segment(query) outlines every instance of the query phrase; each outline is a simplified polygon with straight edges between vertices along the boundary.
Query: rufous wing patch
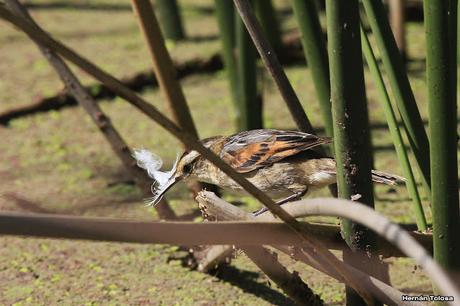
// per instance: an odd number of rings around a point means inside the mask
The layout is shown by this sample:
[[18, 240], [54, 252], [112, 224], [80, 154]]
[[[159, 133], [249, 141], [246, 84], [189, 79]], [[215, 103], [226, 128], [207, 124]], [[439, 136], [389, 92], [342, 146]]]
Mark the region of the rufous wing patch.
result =
[[270, 151], [273, 146], [275, 142], [275, 137], [272, 137], [266, 141], [251, 143], [235, 151], [229, 151], [224, 153], [223, 159], [239, 172], [243, 172], [242, 173], [251, 171], [257, 168], [257, 166], [267, 160], [271, 156]]
[[268, 166], [287, 157], [291, 156], [319, 145], [330, 142], [330, 138], [325, 138], [313, 137], [309, 138], [301, 137], [294, 137], [298, 135], [274, 135], [271, 137], [262, 141], [249, 143], [241, 147], [237, 150], [224, 152], [222, 156], [224, 160], [240, 173], [244, 173], [252, 171], [261, 167]]

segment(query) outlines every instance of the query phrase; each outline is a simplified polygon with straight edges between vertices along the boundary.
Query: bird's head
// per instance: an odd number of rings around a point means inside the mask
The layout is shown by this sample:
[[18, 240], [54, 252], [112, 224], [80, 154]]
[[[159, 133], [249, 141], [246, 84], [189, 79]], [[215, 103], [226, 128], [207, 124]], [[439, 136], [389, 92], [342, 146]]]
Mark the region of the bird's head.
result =
[[[193, 150], [184, 152], [181, 156], [177, 158], [171, 170], [169, 171], [160, 171], [162, 165], [162, 161], [160, 157], [149, 151], [144, 149], [134, 150], [133, 155], [137, 162], [138, 166], [146, 170], [149, 176], [155, 180], [151, 188], [153, 195], [153, 197], [148, 200], [149, 205], [157, 205], [167, 191], [178, 182], [196, 174], [197, 170], [197, 165], [201, 155], [196, 151]], [[203, 145], [209, 148], [214, 142], [215, 138], [210, 138], [202, 141]]]
[[189, 177], [193, 173], [194, 165], [200, 154], [195, 151], [185, 152], [180, 158], [178, 157], [173, 165], [172, 169], [168, 171], [160, 171], [163, 163], [160, 157], [149, 151], [144, 149], [139, 150], [134, 150], [133, 155], [137, 162], [138, 166], [146, 170], [149, 176], [156, 181], [152, 185], [151, 190], [153, 194], [153, 197], [148, 199], [148, 204], [155, 206], [162, 198], [167, 191], [178, 182]]
[[178, 160], [175, 173], [174, 176], [177, 182], [181, 180], [186, 179], [191, 176], [194, 175], [196, 168], [197, 161], [199, 160], [200, 155], [197, 151], [191, 150], [193, 151], [186, 151]]

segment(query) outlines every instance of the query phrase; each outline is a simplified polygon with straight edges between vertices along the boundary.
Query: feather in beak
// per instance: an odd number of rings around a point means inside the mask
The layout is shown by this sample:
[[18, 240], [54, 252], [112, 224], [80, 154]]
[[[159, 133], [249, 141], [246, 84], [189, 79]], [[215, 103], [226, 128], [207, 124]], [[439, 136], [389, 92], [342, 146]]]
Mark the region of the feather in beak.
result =
[[160, 170], [163, 164], [162, 158], [147, 150], [143, 149], [138, 150], [134, 150], [133, 157], [137, 161], [137, 165], [141, 168], [145, 169], [150, 177], [156, 181], [150, 186], [154, 196], [148, 199], [147, 204], [154, 206], [158, 204], [158, 203], [169, 188], [174, 185], [176, 181], [175, 174], [179, 157], [177, 156], [176, 160], [171, 170], [165, 172]]

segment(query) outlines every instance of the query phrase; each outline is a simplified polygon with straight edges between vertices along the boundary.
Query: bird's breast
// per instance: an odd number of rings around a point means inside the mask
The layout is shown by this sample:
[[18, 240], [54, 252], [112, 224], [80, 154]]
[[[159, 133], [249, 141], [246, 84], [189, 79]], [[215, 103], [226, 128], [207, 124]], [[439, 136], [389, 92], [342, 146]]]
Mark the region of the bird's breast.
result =
[[[275, 163], [269, 166], [259, 168], [253, 171], [241, 174], [259, 189], [265, 192], [270, 196], [275, 199], [281, 198], [292, 195], [294, 193], [302, 193], [311, 188], [320, 188], [335, 182], [335, 162], [331, 159], [287, 159], [287, 160]], [[234, 181], [219, 169], [210, 163], [200, 166], [200, 171], [195, 173], [199, 180], [205, 182], [220, 186], [222, 188], [240, 192], [244, 191], [242, 187]]]
[[[268, 167], [263, 167], [247, 173], [242, 173], [243, 176], [259, 189], [265, 192], [274, 198], [278, 198], [291, 195], [296, 192], [301, 192], [306, 188], [304, 182], [302, 182], [303, 173], [300, 169], [289, 163], [278, 162]], [[207, 170], [196, 173], [199, 180], [205, 182], [217, 185], [225, 189], [228, 189], [239, 192], [244, 192], [243, 188], [219, 169], [216, 167], [213, 166], [205, 168]]]

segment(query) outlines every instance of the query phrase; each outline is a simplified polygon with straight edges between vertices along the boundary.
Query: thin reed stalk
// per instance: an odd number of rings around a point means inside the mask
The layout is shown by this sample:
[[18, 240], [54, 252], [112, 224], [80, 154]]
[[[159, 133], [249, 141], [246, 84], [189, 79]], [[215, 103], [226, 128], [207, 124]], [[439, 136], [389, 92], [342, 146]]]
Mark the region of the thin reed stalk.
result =
[[263, 34], [263, 30], [258, 22], [256, 17], [248, 0], [234, 0], [235, 5], [252, 38], [255, 45], [267, 69], [273, 78], [299, 130], [308, 133], [314, 133], [313, 128], [301, 104], [278, 59], [273, 48]]
[[236, 16], [237, 55], [238, 97], [240, 113], [240, 120], [238, 124], [238, 130], [247, 130], [262, 128], [262, 104], [257, 91], [257, 62], [256, 51], [249, 35], [243, 22], [239, 16]]
[[233, 1], [223, 0], [214, 0], [215, 8], [222, 46], [222, 56], [230, 87], [230, 92], [234, 107], [236, 121], [237, 125], [240, 121], [241, 112], [239, 107], [238, 96], [238, 80], [236, 60], [234, 52], [236, 43], [235, 24], [235, 13]]
[[427, 228], [426, 220], [416, 182], [409, 160], [395, 114], [387, 91], [385, 86], [384, 81], [365, 31], [361, 24], [361, 39], [363, 50], [370, 72], [373, 77], [382, 102], [383, 107], [386, 119], [389, 129], [396, 151], [399, 160], [405, 176], [407, 180], [406, 185], [412, 200], [412, 208], [417, 224], [418, 230], [425, 231]]
[[409, 140], [410, 145], [416, 160], [417, 165], [421, 173], [422, 182], [428, 197], [431, 195], [429, 144], [428, 138], [424, 128], [423, 122], [412, 90], [409, 81], [402, 58], [391, 30], [384, 5], [381, 0], [362, 0], [369, 24], [375, 37], [376, 41], [391, 88]]
[[329, 67], [327, 53], [326, 44], [321, 27], [315, 3], [315, 0], [293, 0], [292, 2], [295, 16], [301, 32], [301, 40], [305, 56], [315, 87], [320, 107], [323, 122], [328, 136], [333, 136], [333, 125], [331, 108], [329, 74]]
[[[280, 93], [290, 112], [299, 130], [308, 133], [314, 133], [314, 130], [301, 104], [299, 99], [287, 77], [273, 49], [268, 41], [264, 36], [260, 24], [259, 24], [250, 4], [247, 0], [234, 0], [235, 5], [252, 39], [263, 62], [276, 84]], [[333, 196], [336, 196], [336, 184], [329, 186], [330, 191]], [[319, 146], [317, 150], [320, 154], [326, 155], [326, 150]]]

